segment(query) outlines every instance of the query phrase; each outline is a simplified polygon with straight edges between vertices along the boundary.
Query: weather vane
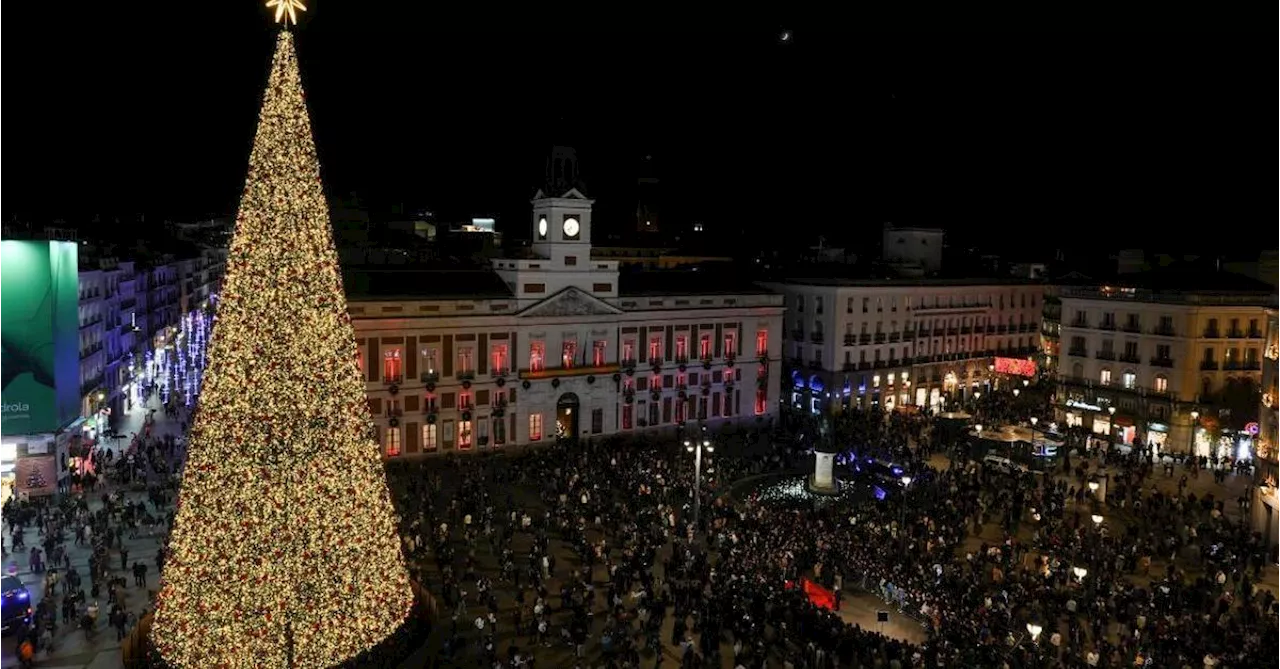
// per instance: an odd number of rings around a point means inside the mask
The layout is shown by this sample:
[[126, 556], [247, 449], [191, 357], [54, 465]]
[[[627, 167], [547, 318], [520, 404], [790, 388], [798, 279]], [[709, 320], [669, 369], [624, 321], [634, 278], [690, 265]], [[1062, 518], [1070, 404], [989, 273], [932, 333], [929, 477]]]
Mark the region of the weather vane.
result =
[[284, 23], [286, 26], [290, 23], [296, 25], [298, 21], [297, 16], [297, 11], [306, 11], [306, 6], [299, 0], [269, 0], [265, 5], [269, 8], [275, 8], [275, 21], [278, 23]]

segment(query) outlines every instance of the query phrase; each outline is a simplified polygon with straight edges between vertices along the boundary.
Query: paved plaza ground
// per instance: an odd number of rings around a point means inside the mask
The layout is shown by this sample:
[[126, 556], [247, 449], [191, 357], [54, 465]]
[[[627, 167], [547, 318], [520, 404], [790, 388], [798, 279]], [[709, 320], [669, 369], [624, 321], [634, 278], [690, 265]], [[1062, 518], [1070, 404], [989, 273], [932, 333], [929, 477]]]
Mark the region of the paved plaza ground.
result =
[[[36, 666], [42, 669], [75, 668], [110, 669], [121, 667], [120, 644], [116, 640], [116, 631], [107, 624], [108, 605], [105, 591], [98, 601], [101, 610], [95, 636], [90, 640], [76, 624], [59, 624], [52, 653], [39, 652]], [[160, 545], [158, 538], [141, 536], [132, 540], [126, 535], [124, 544], [128, 550], [130, 566], [134, 561], [142, 561], [148, 564], [147, 587], [153, 590], [158, 588], [159, 578], [154, 560]], [[44, 574], [31, 573], [25, 551], [20, 555], [6, 554], [3, 560], [7, 569], [13, 560], [18, 566], [18, 576], [31, 592], [33, 608], [42, 599]], [[129, 583], [126, 599], [128, 610], [138, 614], [147, 603], [147, 591], [133, 586], [133, 575], [126, 570], [121, 570], [118, 551], [112, 549], [109, 554], [113, 574], [126, 577]], [[88, 592], [89, 557], [92, 551], [89, 546], [77, 546], [68, 535], [67, 547], [71, 560], [72, 569], [79, 571], [84, 580], [84, 589]], [[158, 407], [154, 400], [146, 406], [137, 406], [127, 413], [119, 427], [121, 433], [128, 435], [141, 429], [147, 411]], [[7, 669], [19, 666], [15, 653], [16, 639], [7, 632], [0, 646], [0, 668]], [[180, 434], [178, 422], [164, 419], [161, 412], [157, 412], [153, 435]], [[40, 545], [40, 538], [36, 527], [28, 527], [23, 534], [27, 547]], [[101, 509], [101, 496], [105, 486], [99, 485], [96, 493], [88, 495], [90, 510]], [[146, 499], [145, 492], [127, 492], [125, 497], [135, 500]], [[7, 547], [10, 530], [6, 524], [4, 531]], [[119, 442], [120, 447], [128, 446], [126, 439]], [[116, 486], [106, 486], [105, 491], [115, 490]]]

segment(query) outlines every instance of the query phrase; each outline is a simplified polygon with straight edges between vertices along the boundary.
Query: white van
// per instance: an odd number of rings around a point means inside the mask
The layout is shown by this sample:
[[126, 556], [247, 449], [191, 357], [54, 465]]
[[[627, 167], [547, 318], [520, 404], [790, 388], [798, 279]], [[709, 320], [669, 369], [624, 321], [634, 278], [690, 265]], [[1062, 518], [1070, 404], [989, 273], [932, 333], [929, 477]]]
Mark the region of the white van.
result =
[[1015, 463], [1008, 458], [994, 454], [986, 454], [982, 460], [983, 466], [1005, 474], [1018, 473], [1028, 471], [1025, 466]]

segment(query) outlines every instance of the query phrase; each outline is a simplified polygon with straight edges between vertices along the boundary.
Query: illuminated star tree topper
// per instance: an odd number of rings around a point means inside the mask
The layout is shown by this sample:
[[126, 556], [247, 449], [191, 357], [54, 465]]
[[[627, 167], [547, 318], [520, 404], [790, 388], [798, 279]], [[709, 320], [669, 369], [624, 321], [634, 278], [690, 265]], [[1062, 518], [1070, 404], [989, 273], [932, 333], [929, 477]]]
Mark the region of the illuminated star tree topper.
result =
[[283, 23], [286, 27], [291, 23], [295, 25], [298, 23], [297, 12], [302, 11], [306, 11], [306, 7], [300, 0], [270, 0], [265, 4], [269, 8], [275, 8], [275, 16], [274, 20], [278, 23]]

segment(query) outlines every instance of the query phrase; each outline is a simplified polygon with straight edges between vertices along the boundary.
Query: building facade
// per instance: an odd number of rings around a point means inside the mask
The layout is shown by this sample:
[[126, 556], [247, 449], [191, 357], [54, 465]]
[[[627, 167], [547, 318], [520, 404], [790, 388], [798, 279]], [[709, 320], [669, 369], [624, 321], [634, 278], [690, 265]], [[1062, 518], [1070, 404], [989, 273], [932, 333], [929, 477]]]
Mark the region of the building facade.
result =
[[[692, 273], [650, 273], [661, 279], [679, 278], [675, 287], [642, 275], [620, 275], [615, 261], [593, 259], [590, 245], [592, 202], [577, 189], [539, 191], [533, 202], [533, 253], [527, 257], [494, 259], [491, 271], [359, 274], [348, 281], [349, 305], [379, 441], [386, 457], [484, 450], [519, 444], [669, 429], [689, 423], [712, 425], [741, 421], [764, 421], [777, 413], [783, 298], [757, 286], [711, 290]], [[377, 280], [399, 286], [381, 291], [372, 290]]]
[[1116, 441], [1170, 452], [1217, 456], [1228, 455], [1212, 437], [1225, 409], [1218, 401], [1226, 387], [1241, 383], [1261, 384], [1263, 351], [1267, 330], [1267, 305], [1274, 299], [1265, 291], [1235, 290], [1200, 291], [1112, 286], [1062, 288], [1062, 356], [1059, 368], [1058, 413], [1065, 424], [1084, 427]]
[[786, 296], [788, 339], [786, 349], [789, 402], [793, 407], [818, 412], [842, 408], [892, 408], [908, 404], [940, 411], [948, 397], [964, 399], [999, 381], [994, 369], [996, 358], [1034, 358], [1039, 350], [1043, 286], [1029, 281], [999, 281], [794, 279], [769, 286]]

